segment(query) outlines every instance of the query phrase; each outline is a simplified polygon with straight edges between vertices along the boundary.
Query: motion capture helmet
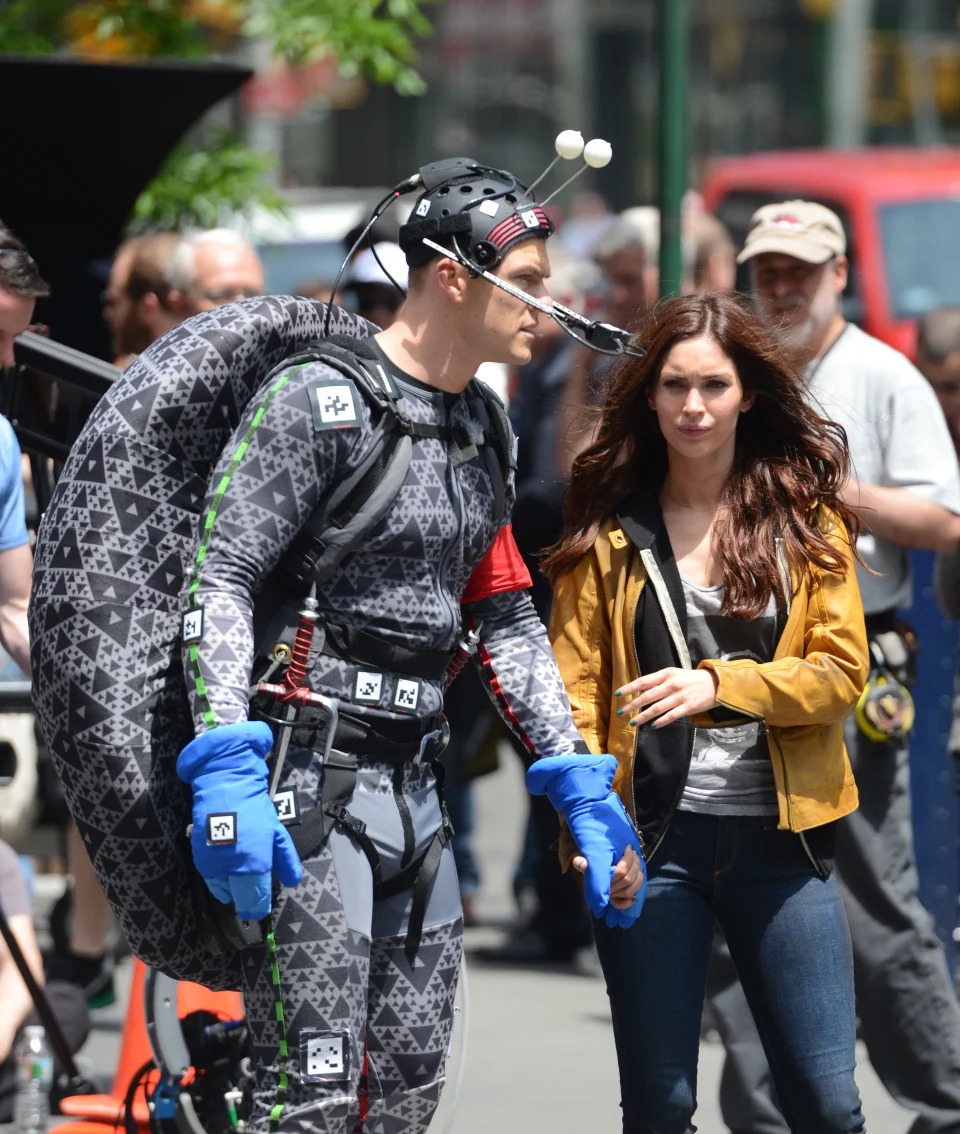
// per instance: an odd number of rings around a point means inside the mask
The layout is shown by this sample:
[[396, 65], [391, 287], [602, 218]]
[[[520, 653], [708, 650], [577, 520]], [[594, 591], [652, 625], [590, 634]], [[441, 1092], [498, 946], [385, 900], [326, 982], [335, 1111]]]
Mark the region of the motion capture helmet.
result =
[[488, 270], [496, 266], [514, 244], [531, 237], [547, 238], [554, 232], [554, 226], [543, 208], [537, 205], [527, 187], [508, 171], [492, 168], [470, 158], [462, 157], [438, 161], [421, 169], [419, 175], [424, 188], [407, 221], [399, 230], [399, 242], [410, 267], [419, 267], [440, 254], [423, 243], [423, 237], [442, 244], [450, 242], [464, 260], [480, 269]]
[[[585, 144], [579, 130], [563, 130], [555, 139], [556, 156], [536, 180], [527, 187], [508, 171], [491, 167], [465, 156], [431, 163], [395, 186], [376, 206], [368, 222], [348, 253], [335, 282], [334, 293], [351, 256], [357, 251], [380, 216], [403, 194], [421, 191], [407, 222], [399, 227], [398, 241], [410, 269], [425, 265], [435, 257], [448, 254], [467, 268], [472, 276], [478, 276], [556, 321], [563, 330], [581, 344], [600, 353], [642, 358], [645, 354], [629, 331], [589, 318], [559, 304], [534, 297], [492, 272], [512, 246], [530, 237], [548, 238], [555, 229], [543, 206], [588, 168], [601, 169], [609, 163], [613, 152], [608, 141], [594, 138]], [[582, 155], [584, 163], [538, 206], [532, 192], [560, 160], [572, 160]], [[401, 292], [405, 291], [381, 261], [375, 244], [370, 250], [388, 280]], [[332, 308], [327, 309], [327, 327]]]

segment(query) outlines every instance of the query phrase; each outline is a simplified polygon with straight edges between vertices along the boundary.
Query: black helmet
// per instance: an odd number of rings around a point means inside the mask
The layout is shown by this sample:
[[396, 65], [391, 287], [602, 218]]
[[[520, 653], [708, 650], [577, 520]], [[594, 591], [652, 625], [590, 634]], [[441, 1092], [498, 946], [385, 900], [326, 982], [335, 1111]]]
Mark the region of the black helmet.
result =
[[545, 238], [553, 234], [554, 226], [542, 208], [536, 206], [526, 187], [507, 171], [491, 168], [469, 158], [453, 158], [422, 167], [419, 176], [424, 188], [406, 223], [399, 229], [399, 242], [410, 267], [418, 267], [430, 261], [438, 253], [421, 242], [425, 237], [442, 244], [449, 241], [466, 261], [482, 269], [492, 269], [514, 243], [533, 236]]

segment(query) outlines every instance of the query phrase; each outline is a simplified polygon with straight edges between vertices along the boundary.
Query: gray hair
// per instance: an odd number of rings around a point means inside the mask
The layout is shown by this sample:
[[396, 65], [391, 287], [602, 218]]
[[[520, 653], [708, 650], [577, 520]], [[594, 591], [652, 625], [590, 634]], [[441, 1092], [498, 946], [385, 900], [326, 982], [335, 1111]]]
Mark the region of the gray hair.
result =
[[238, 231], [227, 228], [217, 228], [192, 233], [185, 236], [171, 253], [165, 269], [166, 283], [170, 290], [176, 290], [188, 295], [192, 293], [196, 280], [195, 254], [198, 248], [209, 245], [216, 245], [237, 250], [255, 252], [249, 242]]
[[942, 362], [951, 354], [960, 350], [960, 307], [934, 309], [921, 316], [918, 323], [918, 347], [920, 352], [933, 361]]
[[0, 221], [0, 288], [14, 293], [24, 298], [33, 299], [50, 296], [50, 288], [40, 275], [38, 267], [24, 245], [4, 224]]
[[582, 304], [585, 295], [590, 292], [599, 290], [603, 285], [603, 276], [599, 265], [594, 261], [571, 256], [560, 248], [555, 248], [550, 251], [551, 273], [546, 282], [548, 290], [552, 297], [565, 305], [577, 307]]
[[603, 261], [622, 251], [634, 248], [642, 249], [648, 261], [656, 261], [659, 250], [659, 210], [652, 206], [639, 206], [625, 210], [603, 234], [597, 244], [594, 255], [598, 260]]
[[[601, 263], [620, 252], [634, 248], [642, 249], [647, 264], [656, 264], [659, 258], [660, 240], [660, 210], [655, 206], [636, 206], [624, 210], [598, 241], [594, 256]], [[682, 239], [682, 255], [684, 272], [688, 275], [692, 273], [695, 256], [694, 241], [689, 231], [689, 226], [685, 224]]]

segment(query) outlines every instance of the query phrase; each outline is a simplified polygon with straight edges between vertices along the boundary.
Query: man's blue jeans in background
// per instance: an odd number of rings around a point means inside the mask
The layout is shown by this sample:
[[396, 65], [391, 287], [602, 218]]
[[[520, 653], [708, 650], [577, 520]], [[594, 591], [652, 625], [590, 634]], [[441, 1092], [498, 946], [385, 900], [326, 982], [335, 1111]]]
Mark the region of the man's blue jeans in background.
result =
[[685, 1134], [696, 1106], [696, 1075], [703, 999], [716, 919], [723, 930], [762, 1038], [784, 1112], [792, 1130], [803, 1132], [858, 1132], [865, 1129], [855, 1080], [855, 1016], [852, 954], [848, 929], [835, 880], [818, 874], [797, 835], [776, 829], [774, 819], [723, 817], [677, 812], [649, 867], [649, 883], [642, 915], [628, 931], [595, 922], [597, 946], [610, 997], [620, 1073], [624, 1134]]

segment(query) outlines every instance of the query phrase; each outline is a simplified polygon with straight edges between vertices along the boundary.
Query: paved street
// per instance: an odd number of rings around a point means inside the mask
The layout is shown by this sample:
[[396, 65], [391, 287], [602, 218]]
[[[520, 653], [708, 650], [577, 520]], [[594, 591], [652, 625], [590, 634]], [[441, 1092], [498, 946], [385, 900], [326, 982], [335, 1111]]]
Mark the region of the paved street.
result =
[[[461, 984], [459, 1029], [451, 1058], [447, 1091], [431, 1131], [437, 1134], [490, 1134], [495, 1131], [541, 1134], [617, 1134], [619, 1121], [616, 1068], [605, 993], [597, 970], [585, 959], [578, 972], [494, 967], [470, 956], [479, 945], [496, 943], [513, 913], [509, 881], [519, 842], [525, 806], [518, 762], [511, 752], [504, 752], [500, 771], [478, 781], [478, 843], [484, 874], [479, 906], [485, 925], [467, 932], [467, 979]], [[868, 1128], [874, 1134], [903, 1134], [909, 1127], [909, 1114], [890, 1100], [872, 1072], [861, 1049], [859, 1078]], [[123, 1014], [119, 1004], [96, 1013], [96, 1031], [83, 1052], [87, 1067], [109, 1080], [114, 1067]], [[708, 1042], [701, 1044], [700, 1107], [696, 1121], [701, 1134], [723, 1134], [717, 1106], [717, 1085], [721, 1059], [720, 1045]]]

